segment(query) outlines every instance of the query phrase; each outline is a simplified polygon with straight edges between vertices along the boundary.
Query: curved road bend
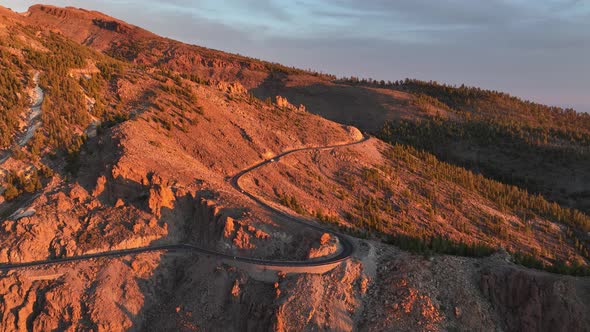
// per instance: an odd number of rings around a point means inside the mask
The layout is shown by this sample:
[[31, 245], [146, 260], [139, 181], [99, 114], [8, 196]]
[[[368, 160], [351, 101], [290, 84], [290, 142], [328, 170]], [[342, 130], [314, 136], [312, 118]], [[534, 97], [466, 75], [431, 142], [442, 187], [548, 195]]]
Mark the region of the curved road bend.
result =
[[186, 251], [199, 253], [214, 257], [230, 260], [259, 265], [286, 266], [284, 267], [310, 266], [308, 267], [328, 265], [340, 262], [348, 259], [353, 251], [353, 244], [348, 238], [331, 230], [309, 222], [303, 219], [288, 214], [280, 210], [274, 208], [241, 187], [239, 183], [240, 178], [250, 172], [290, 154], [302, 151], [320, 151], [351, 146], [363, 143], [369, 139], [366, 135], [360, 140], [355, 142], [337, 145], [293, 149], [282, 153], [272, 158], [263, 161], [240, 172], [230, 179], [230, 184], [236, 189], [267, 210], [280, 216], [289, 221], [295, 222], [315, 230], [329, 234], [338, 238], [341, 245], [342, 249], [338, 255], [322, 259], [311, 261], [298, 261], [270, 260], [238, 256], [218, 252], [188, 244], [175, 244], [152, 246], [129, 249], [125, 249], [68, 257], [45, 260], [18, 263], [0, 264], [0, 271], [32, 267], [44, 267], [66, 263], [82, 261], [105, 257], [117, 257], [148, 252], [167, 251]]

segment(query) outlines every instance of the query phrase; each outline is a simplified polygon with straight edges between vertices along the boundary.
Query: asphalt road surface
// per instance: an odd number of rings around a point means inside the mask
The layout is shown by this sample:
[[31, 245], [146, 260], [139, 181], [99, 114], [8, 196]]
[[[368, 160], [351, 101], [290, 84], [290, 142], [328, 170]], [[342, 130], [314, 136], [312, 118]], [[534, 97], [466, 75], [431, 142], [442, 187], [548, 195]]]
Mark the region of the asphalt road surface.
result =
[[301, 151], [319, 151], [347, 147], [363, 143], [370, 138], [365, 135], [361, 140], [350, 143], [336, 145], [295, 149], [287, 151], [263, 161], [240, 172], [230, 179], [230, 184], [237, 190], [254, 201], [265, 209], [280, 216], [287, 221], [297, 223], [301, 225], [324, 233], [328, 233], [338, 239], [342, 249], [337, 255], [311, 261], [299, 261], [269, 260], [238, 256], [218, 252], [188, 244], [175, 244], [143, 247], [130, 249], [117, 250], [83, 255], [46, 260], [16, 263], [0, 264], [0, 270], [9, 270], [34, 267], [46, 267], [65, 263], [83, 261], [106, 257], [118, 257], [133, 254], [162, 251], [177, 252], [181, 251], [201, 253], [207, 256], [259, 265], [263, 265], [301, 267], [305, 266], [314, 267], [328, 265], [347, 260], [354, 251], [354, 246], [348, 237], [301, 218], [290, 215], [274, 208], [241, 187], [239, 183], [240, 178], [249, 173], [270, 163], [279, 162], [282, 157]]

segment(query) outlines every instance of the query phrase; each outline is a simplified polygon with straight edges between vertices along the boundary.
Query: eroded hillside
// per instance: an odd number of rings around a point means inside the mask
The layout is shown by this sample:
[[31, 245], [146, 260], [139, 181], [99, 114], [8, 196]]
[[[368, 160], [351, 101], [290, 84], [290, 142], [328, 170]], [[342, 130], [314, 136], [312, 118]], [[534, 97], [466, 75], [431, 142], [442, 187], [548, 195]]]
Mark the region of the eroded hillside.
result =
[[[4, 189], [0, 207], [0, 330], [102, 330], [209, 330], [287, 331], [300, 330], [426, 331], [445, 330], [586, 330], [590, 324], [583, 314], [588, 311], [590, 293], [588, 277], [572, 277], [524, 268], [516, 262], [574, 274], [587, 274], [588, 248], [579, 232], [586, 229], [587, 215], [547, 203], [544, 199], [441, 162], [430, 154], [368, 136], [349, 124], [353, 122], [365, 130], [377, 130], [385, 121], [443, 116], [453, 120], [457, 113], [433, 102], [433, 107], [420, 106], [414, 93], [376, 87], [357, 87], [320, 75], [172, 41], [97, 12], [37, 5], [22, 15], [0, 8], [1, 104], [3, 144], [0, 183]], [[20, 147], [19, 138], [27, 129], [27, 115], [32, 109], [37, 82], [44, 94], [34, 137]]]

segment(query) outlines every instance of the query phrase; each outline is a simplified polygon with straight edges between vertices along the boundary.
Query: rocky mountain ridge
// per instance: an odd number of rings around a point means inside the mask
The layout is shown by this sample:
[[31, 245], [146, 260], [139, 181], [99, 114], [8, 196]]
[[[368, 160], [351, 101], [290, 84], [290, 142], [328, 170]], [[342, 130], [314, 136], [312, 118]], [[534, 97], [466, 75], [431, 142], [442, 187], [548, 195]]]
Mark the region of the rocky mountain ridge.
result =
[[[330, 77], [172, 41], [94, 11], [38, 5], [21, 15], [0, 7], [1, 71], [10, 73], [17, 94], [33, 86], [33, 72], [40, 72], [40, 84], [47, 92], [39, 129], [29, 143], [15, 151], [2, 167], [2, 185], [13, 185], [20, 194], [0, 203], [0, 331], [33, 330], [155, 330], [259, 330], [466, 331], [584, 331], [589, 329], [590, 279], [545, 272], [519, 266], [505, 250], [535, 255], [546, 262], [588, 263], [569, 227], [527, 208], [499, 202], [467, 186], [433, 171], [443, 169], [451, 175], [456, 169], [434, 163], [434, 158], [375, 138], [342, 148], [304, 150], [277, 158], [284, 151], [357, 142], [363, 135], [350, 122], [366, 130], [378, 129], [375, 123], [398, 118], [428, 117], [429, 112], [456, 114], [437, 104], [426, 109], [414, 103], [416, 94], [370, 86], [356, 87], [335, 81]], [[99, 258], [32, 268], [3, 270], [2, 263], [49, 259], [171, 243], [188, 243], [233, 256], [304, 262], [337, 254], [341, 247], [332, 235], [286, 220], [282, 213], [347, 236], [354, 246], [353, 256], [325, 273], [277, 273], [270, 281], [239, 265], [208, 255], [170, 250]], [[240, 182], [244, 193], [232, 186], [231, 177], [267, 159], [268, 163], [247, 174]], [[6, 112], [26, 111], [28, 101], [17, 99]], [[96, 135], [82, 135], [91, 123], [95, 123]], [[250, 193], [273, 209], [267, 209], [245, 194]], [[60, 116], [69, 119], [62, 127], [54, 120]], [[488, 255], [484, 243], [496, 252]], [[315, 114], [343, 122], [333, 122]]]

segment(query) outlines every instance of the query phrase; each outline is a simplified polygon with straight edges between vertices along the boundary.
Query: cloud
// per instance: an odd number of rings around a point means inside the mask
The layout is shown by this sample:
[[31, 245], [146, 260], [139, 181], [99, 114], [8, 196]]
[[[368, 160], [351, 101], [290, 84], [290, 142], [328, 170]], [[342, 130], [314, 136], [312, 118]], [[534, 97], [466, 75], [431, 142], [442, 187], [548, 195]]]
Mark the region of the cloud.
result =
[[[563, 105], [579, 105], [590, 111], [590, 99], [586, 96], [590, 81], [590, 10], [589, 0], [492, 0], [482, 1], [460, 0], [246, 0], [45, 0], [56, 5], [71, 5], [99, 10], [160, 34], [187, 42], [293, 65], [335, 73], [395, 80], [407, 76], [456, 83], [463, 83], [501, 90], [547, 103]], [[36, 1], [7, 0], [7, 6], [22, 10]]]

